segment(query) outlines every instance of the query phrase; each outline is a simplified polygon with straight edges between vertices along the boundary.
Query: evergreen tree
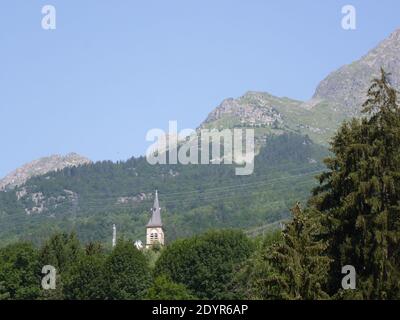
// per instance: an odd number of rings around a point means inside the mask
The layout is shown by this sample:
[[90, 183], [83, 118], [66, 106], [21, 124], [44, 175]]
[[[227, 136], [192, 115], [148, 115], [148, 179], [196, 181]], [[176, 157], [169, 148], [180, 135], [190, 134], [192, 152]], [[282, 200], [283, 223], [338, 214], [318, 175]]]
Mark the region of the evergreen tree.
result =
[[311, 204], [325, 214], [326, 239], [330, 240], [330, 254], [334, 260], [331, 271], [331, 291], [335, 292], [340, 289], [342, 274], [342, 266], [353, 265], [357, 273], [357, 290], [351, 294], [347, 293], [347, 297], [371, 299], [383, 299], [399, 297], [400, 287], [400, 248], [399, 244], [400, 238], [400, 111], [397, 101], [396, 92], [390, 85], [387, 74], [382, 69], [381, 78], [375, 79], [368, 92], [368, 98], [364, 105], [363, 112], [368, 116], [360, 120], [353, 120], [343, 125], [334, 138], [331, 145], [332, 157], [325, 161], [329, 171], [320, 176], [321, 186], [316, 189]]
[[68, 234], [64, 233], [57, 233], [50, 237], [50, 238], [42, 247], [40, 251], [40, 266], [50, 265], [56, 268], [56, 290], [42, 290], [42, 298], [50, 300], [59, 300], [64, 299], [64, 283], [66, 280], [67, 275], [71, 267], [73, 267], [84, 253], [81, 247], [81, 245], [75, 233]]
[[326, 254], [327, 244], [325, 241], [318, 239], [321, 231], [321, 226], [319, 217], [316, 211], [307, 210], [303, 212], [298, 203], [292, 210], [293, 220], [287, 224], [283, 234], [283, 241], [273, 244], [266, 252], [264, 258], [266, 262], [264, 279], [262, 280], [265, 287], [265, 295], [261, 298], [272, 299], [305, 300], [328, 299], [328, 295], [324, 290], [326, 284], [329, 267], [331, 261]]
[[79, 241], [75, 233], [68, 234], [64, 233], [59, 233], [53, 235], [44, 245], [41, 250], [40, 255], [41, 265], [52, 265], [57, 269], [57, 273], [62, 273], [66, 271], [77, 261], [80, 256], [84, 254]]
[[265, 280], [271, 272], [271, 268], [265, 258], [269, 248], [275, 244], [282, 242], [282, 233], [280, 229], [275, 231], [272, 231], [265, 234], [261, 237], [255, 239], [256, 249], [252, 255], [245, 261], [239, 265], [230, 286], [231, 289], [235, 294], [234, 298], [242, 300], [258, 300], [267, 299], [269, 295], [268, 289], [265, 284]]

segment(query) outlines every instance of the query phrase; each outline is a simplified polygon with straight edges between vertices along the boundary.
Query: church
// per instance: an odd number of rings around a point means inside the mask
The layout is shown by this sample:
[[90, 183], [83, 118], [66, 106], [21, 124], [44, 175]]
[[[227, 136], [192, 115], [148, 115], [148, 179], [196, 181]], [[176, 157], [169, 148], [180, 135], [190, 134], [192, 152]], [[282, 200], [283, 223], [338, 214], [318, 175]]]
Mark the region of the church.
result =
[[[161, 218], [161, 209], [159, 205], [158, 195], [158, 191], [156, 189], [155, 195], [154, 202], [153, 206], [151, 210], [151, 217], [146, 227], [146, 249], [150, 249], [155, 245], [159, 245], [164, 246], [165, 243], [163, 226]], [[117, 241], [116, 229], [116, 225], [114, 223], [113, 228], [112, 247], [115, 248]], [[135, 247], [140, 250], [143, 248], [143, 243], [138, 239], [135, 243]]]
[[146, 247], [147, 249], [157, 244], [164, 246], [164, 235], [163, 226], [161, 218], [161, 210], [159, 204], [158, 195], [158, 191], [156, 190], [154, 202], [152, 210], [152, 214], [150, 219], [146, 227]]

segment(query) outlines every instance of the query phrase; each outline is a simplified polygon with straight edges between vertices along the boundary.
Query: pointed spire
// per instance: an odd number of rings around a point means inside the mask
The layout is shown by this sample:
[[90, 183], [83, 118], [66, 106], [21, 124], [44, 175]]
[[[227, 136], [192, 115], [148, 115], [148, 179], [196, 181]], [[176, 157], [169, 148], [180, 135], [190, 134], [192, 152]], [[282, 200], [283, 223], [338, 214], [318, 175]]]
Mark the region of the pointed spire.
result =
[[158, 191], [156, 190], [154, 202], [152, 210], [152, 215], [147, 226], [148, 227], [162, 227], [162, 224], [160, 210], [158, 196]]

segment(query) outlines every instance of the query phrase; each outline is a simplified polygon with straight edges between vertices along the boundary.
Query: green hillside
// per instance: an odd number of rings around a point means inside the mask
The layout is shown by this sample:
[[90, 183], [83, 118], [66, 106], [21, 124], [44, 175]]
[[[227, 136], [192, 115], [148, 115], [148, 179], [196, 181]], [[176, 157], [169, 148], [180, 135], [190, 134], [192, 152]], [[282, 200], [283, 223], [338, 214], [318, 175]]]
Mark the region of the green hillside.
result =
[[267, 146], [262, 148], [255, 161], [255, 173], [250, 176], [235, 176], [235, 165], [149, 165], [144, 157], [130, 159], [125, 162], [114, 163], [109, 161], [95, 163], [51, 173], [30, 179], [26, 184], [8, 192], [0, 192], [0, 241], [2, 245], [18, 240], [30, 240], [36, 243], [40, 243], [55, 231], [68, 231], [75, 230], [83, 242], [97, 240], [110, 245], [112, 224], [116, 223], [119, 237], [144, 240], [145, 226], [148, 221], [155, 188], [159, 190], [162, 213], [168, 241], [197, 234], [211, 228], [221, 228], [230, 227], [250, 230], [270, 224], [288, 217], [289, 209], [295, 201], [306, 199], [315, 183], [314, 177], [323, 167], [320, 160], [328, 154], [327, 149], [312, 142], [308, 137], [295, 134], [286, 134], [279, 136], [269, 136]]

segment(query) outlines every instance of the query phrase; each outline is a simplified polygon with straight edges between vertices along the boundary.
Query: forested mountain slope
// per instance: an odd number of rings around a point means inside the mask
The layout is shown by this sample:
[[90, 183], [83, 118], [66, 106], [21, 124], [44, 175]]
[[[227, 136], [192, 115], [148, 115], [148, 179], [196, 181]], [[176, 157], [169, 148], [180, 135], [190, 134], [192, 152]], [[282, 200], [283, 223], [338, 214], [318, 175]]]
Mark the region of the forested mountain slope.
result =
[[271, 136], [256, 158], [254, 174], [249, 176], [235, 176], [235, 165], [150, 165], [144, 157], [133, 158], [125, 162], [114, 163], [109, 161], [100, 162], [66, 169], [30, 179], [26, 184], [8, 192], [0, 192], [0, 240], [2, 244], [19, 239], [31, 240], [38, 243], [55, 231], [75, 229], [84, 242], [96, 240], [106, 243], [111, 243], [112, 223], [117, 225], [118, 235], [134, 239], [144, 239], [145, 226], [148, 221], [153, 198], [154, 190], [159, 189], [160, 201], [168, 241], [198, 233], [208, 229], [230, 227], [247, 229], [261, 226], [287, 217], [291, 206], [298, 200], [306, 199], [315, 183], [314, 176], [322, 169], [321, 160], [328, 154], [327, 149], [314, 143], [307, 137], [294, 134], [286, 134], [279, 136]]

